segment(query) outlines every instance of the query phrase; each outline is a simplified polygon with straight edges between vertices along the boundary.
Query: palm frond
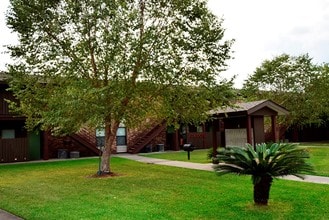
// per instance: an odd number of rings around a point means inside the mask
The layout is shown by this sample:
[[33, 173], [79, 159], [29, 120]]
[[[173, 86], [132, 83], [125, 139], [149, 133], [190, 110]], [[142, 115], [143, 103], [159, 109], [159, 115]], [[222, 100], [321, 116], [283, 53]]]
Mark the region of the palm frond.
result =
[[248, 144], [244, 147], [229, 147], [224, 150], [218, 152], [218, 158], [220, 163], [214, 168], [220, 175], [228, 173], [233, 173], [247, 175], [252, 175], [253, 182], [256, 183], [259, 178], [267, 175], [273, 177], [289, 175], [294, 175], [300, 178], [303, 178], [303, 173], [313, 173], [313, 167], [306, 161], [309, 157], [308, 151], [304, 148], [299, 147], [297, 144], [283, 143], [273, 143], [269, 144], [261, 143], [263, 144], [258, 144], [254, 147]]

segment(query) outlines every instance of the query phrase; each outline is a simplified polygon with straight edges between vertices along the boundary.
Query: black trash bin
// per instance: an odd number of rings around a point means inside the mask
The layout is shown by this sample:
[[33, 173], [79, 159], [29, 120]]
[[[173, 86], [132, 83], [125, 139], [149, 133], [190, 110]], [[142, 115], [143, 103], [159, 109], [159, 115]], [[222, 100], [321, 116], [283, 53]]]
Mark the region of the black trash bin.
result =
[[157, 151], [160, 152], [164, 152], [164, 144], [157, 144]]
[[64, 159], [68, 158], [68, 150], [66, 149], [58, 149], [58, 159]]
[[152, 151], [152, 145], [148, 145], [145, 147], [146, 153], [151, 153]]
[[78, 151], [71, 151], [70, 154], [70, 158], [79, 158], [80, 156], [80, 152]]

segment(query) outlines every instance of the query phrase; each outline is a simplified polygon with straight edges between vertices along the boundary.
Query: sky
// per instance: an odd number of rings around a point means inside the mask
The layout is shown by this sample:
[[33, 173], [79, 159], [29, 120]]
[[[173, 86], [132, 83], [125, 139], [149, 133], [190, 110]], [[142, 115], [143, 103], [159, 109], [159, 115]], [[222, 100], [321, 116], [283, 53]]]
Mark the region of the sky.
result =
[[[235, 87], [241, 88], [244, 82], [265, 59], [272, 59], [280, 54], [285, 53], [295, 56], [308, 53], [313, 59], [314, 63], [329, 63], [329, 0], [208, 0], [208, 7], [214, 14], [223, 19], [223, 26], [226, 30], [224, 35], [225, 39], [234, 39], [235, 41], [232, 47], [233, 55], [233, 59], [228, 61], [228, 69], [224, 72], [220, 73], [221, 77], [229, 79], [235, 76]], [[5, 26], [5, 13], [9, 5], [9, 0], [0, 0], [0, 70], [6, 71], [6, 63], [11, 62], [9, 55], [6, 52], [6, 48], [2, 45], [15, 44], [17, 40], [16, 36]]]

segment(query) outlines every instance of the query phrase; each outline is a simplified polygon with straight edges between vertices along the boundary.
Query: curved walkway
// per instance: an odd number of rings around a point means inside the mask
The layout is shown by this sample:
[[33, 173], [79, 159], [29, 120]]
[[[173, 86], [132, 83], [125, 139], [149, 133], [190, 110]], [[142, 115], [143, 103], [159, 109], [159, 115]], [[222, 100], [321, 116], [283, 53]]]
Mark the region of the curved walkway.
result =
[[23, 220], [23, 219], [10, 213], [0, 209], [0, 220]]
[[[174, 161], [162, 159], [151, 158], [132, 154], [117, 154], [116, 157], [119, 157], [137, 161], [150, 164], [156, 164], [170, 166], [185, 168], [192, 169], [209, 171], [213, 171], [213, 164], [209, 163], [209, 164], [194, 163], [190, 162]], [[303, 179], [298, 178], [292, 175], [282, 177], [282, 179], [292, 180], [295, 181], [308, 182], [322, 184], [329, 184], [329, 177], [316, 176], [310, 175], [305, 175], [305, 178]]]

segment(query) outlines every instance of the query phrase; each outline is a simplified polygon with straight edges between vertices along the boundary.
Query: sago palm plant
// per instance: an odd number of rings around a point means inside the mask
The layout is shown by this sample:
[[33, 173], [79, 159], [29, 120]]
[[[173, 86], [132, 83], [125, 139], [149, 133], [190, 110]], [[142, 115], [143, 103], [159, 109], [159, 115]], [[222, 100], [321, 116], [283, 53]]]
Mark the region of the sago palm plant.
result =
[[268, 203], [270, 189], [273, 179], [274, 178], [279, 176], [294, 175], [300, 178], [304, 178], [302, 174], [306, 172], [313, 172], [313, 167], [305, 161], [310, 155], [306, 149], [300, 147], [296, 144], [285, 143], [281, 144], [277, 143], [271, 143], [267, 144], [263, 143], [264, 144], [258, 144], [254, 147], [248, 144], [244, 147], [229, 147], [218, 152], [219, 164], [215, 166], [215, 169], [220, 175], [230, 173], [234, 173], [244, 175], [251, 175], [254, 188], [254, 192], [253, 195], [255, 204], [260, 205], [267, 205]]

